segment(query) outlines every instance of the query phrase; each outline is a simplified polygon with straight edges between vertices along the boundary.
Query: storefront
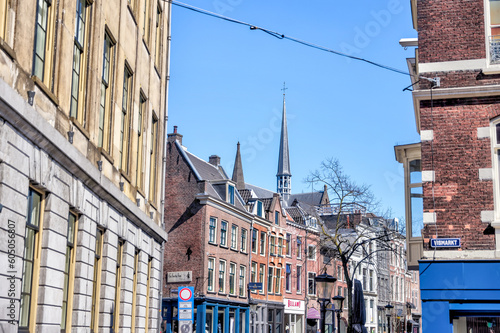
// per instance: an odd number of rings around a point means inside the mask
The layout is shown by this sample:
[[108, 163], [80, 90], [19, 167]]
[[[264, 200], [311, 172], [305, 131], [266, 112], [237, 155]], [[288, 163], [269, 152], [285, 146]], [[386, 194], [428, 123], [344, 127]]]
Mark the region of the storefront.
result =
[[[224, 301], [218, 299], [202, 298], [195, 298], [194, 307], [194, 315], [193, 332], [200, 333], [249, 333], [249, 319], [250, 311], [247, 303]], [[162, 332], [167, 333], [180, 333], [178, 327], [178, 317], [177, 298], [164, 298], [162, 309]]]
[[284, 300], [285, 324], [285, 333], [304, 333], [304, 324], [305, 302], [302, 300], [285, 299]]
[[439, 261], [421, 260], [419, 262], [422, 309], [421, 325], [422, 331], [427, 333], [436, 332], [442, 333], [463, 332], [500, 332], [500, 328], [497, 324], [500, 316], [500, 260], [455, 260]]

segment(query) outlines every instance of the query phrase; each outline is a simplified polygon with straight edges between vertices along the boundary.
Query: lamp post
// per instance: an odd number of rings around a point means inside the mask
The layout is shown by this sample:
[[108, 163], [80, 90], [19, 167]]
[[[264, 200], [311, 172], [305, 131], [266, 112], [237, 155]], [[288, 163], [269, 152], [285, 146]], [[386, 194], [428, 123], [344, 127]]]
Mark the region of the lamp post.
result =
[[337, 322], [338, 332], [340, 332], [340, 315], [342, 311], [343, 307], [343, 303], [345, 299], [345, 298], [339, 295], [336, 296], [331, 299], [334, 301], [335, 309], [334, 311], [337, 313]]
[[315, 281], [317, 289], [317, 293], [318, 301], [320, 304], [320, 317], [321, 315], [320, 323], [320, 327], [321, 333], [325, 333], [325, 317], [326, 307], [330, 302], [331, 294], [333, 289], [333, 285], [336, 280], [333, 276], [324, 273], [315, 277]]
[[388, 333], [390, 333], [390, 329], [391, 325], [390, 320], [391, 314], [391, 310], [395, 307], [388, 303], [385, 307], [387, 319], [388, 331]]

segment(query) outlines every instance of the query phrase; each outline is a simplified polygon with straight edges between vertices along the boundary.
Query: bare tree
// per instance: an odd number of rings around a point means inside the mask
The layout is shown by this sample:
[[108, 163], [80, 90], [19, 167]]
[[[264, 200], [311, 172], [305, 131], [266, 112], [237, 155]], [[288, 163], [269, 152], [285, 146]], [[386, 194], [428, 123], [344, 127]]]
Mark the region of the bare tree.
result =
[[[399, 233], [387, 226], [387, 220], [375, 214], [366, 213], [377, 211], [380, 205], [371, 191], [369, 185], [358, 185], [346, 174], [337, 159], [329, 159], [322, 162], [320, 169], [312, 172], [306, 180], [314, 185], [326, 185], [330, 198], [330, 205], [317, 207], [320, 218], [321, 248], [324, 255], [331, 258], [336, 258], [341, 261], [348, 294], [346, 299], [353, 300], [353, 287], [354, 273], [358, 267], [364, 263], [375, 265], [377, 254], [382, 251], [394, 251], [391, 240]], [[348, 300], [348, 322], [347, 333], [355, 333], [353, 320], [355, 313], [352, 302]], [[356, 263], [352, 263], [354, 258], [357, 258]]]

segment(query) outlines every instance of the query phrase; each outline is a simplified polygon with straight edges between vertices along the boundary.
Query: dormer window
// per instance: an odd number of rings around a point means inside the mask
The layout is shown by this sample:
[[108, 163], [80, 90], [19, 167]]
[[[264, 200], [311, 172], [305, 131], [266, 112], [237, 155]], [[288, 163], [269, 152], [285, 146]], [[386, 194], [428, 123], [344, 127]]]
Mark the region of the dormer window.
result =
[[276, 225], [279, 225], [279, 212], [277, 211], [275, 211], [275, 221], [274, 221]]
[[263, 203], [260, 201], [256, 201], [257, 211], [257, 215], [261, 217], [263, 217]]
[[235, 201], [234, 196], [235, 189], [233, 185], [228, 184], [228, 195], [227, 200], [230, 204], [234, 205]]

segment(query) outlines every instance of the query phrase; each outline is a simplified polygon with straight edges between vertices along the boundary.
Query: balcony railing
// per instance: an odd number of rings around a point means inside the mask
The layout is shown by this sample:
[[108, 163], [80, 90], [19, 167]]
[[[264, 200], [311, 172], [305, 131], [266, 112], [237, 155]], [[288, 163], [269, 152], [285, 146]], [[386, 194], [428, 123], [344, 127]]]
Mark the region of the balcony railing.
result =
[[490, 60], [491, 64], [496, 64], [500, 63], [500, 35], [494, 35], [496, 36], [491, 36], [489, 37], [490, 45]]

